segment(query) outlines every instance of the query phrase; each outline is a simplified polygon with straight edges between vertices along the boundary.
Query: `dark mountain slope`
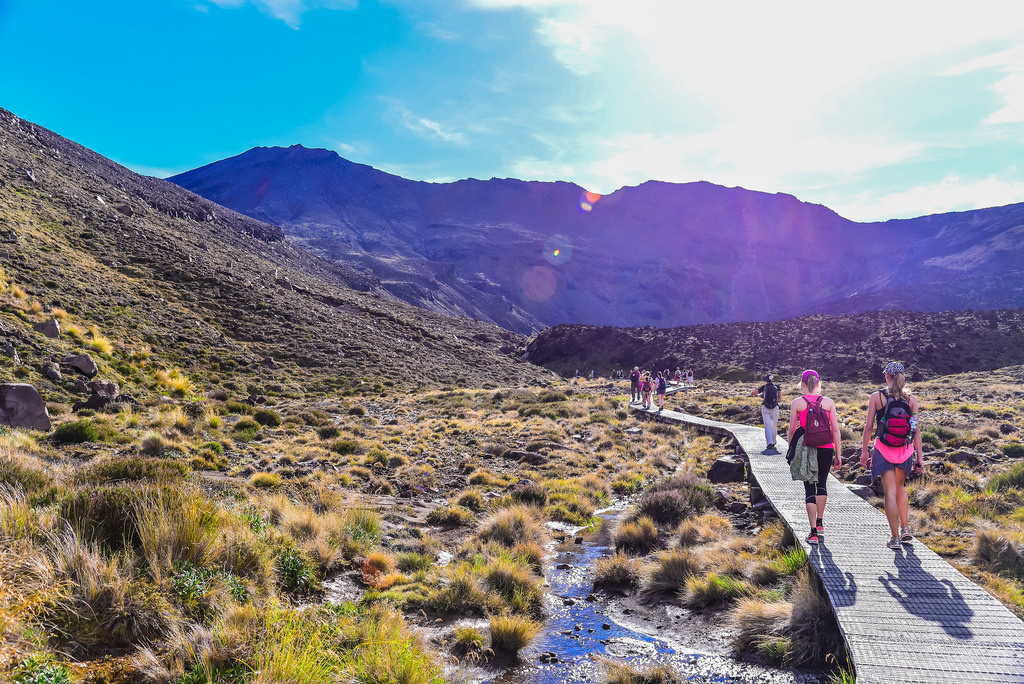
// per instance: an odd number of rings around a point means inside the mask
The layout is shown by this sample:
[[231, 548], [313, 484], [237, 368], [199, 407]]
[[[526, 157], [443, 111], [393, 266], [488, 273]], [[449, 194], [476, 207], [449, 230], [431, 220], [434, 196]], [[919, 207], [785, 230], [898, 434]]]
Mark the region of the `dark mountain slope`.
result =
[[583, 209], [584, 191], [574, 184], [492, 179], [439, 184], [411, 181], [344, 160], [333, 152], [296, 147], [258, 149], [173, 177], [173, 181], [247, 215], [281, 225], [290, 236], [341, 263], [372, 272], [382, 287], [404, 300], [429, 309], [462, 313], [524, 332], [563, 322], [624, 326], [685, 324], [785, 318], [810, 313], [845, 313], [894, 308], [935, 311], [963, 308], [989, 309], [1024, 306], [1024, 239], [1024, 205], [871, 224], [853, 223], [822, 206], [805, 203], [787, 195], [772, 195], [705, 183], [675, 184], [656, 182], [621, 189]]
[[[116, 342], [109, 364], [149, 346], [153, 365], [181, 365], [204, 383], [230, 379], [240, 388], [277, 386], [281, 392], [302, 393], [325, 387], [360, 387], [364, 380], [435, 384], [533, 381], [540, 371], [509, 356], [526, 341], [494, 325], [432, 313], [371, 293], [375, 281], [347, 266], [323, 260], [284, 240], [280, 229], [225, 209], [165, 181], [140, 176], [64, 138], [0, 109], [0, 256], [7, 279], [23, 286], [27, 300], [37, 300], [44, 308], [38, 314], [7, 306], [4, 329], [37, 371], [43, 371], [45, 347], [14, 331], [59, 306], [85, 325], [95, 324]], [[69, 386], [32, 376], [51, 392], [69, 391]], [[275, 363], [257, 363], [270, 356]]]
[[584, 373], [593, 369], [605, 377], [614, 369], [630, 369], [635, 365], [654, 370], [694, 369], [698, 377], [714, 377], [752, 380], [771, 369], [791, 380], [807, 368], [815, 368], [829, 381], [882, 380], [881, 369], [890, 359], [905, 362], [909, 378], [916, 380], [969, 371], [986, 371], [1024, 363], [1024, 309], [981, 312], [963, 311], [928, 313], [897, 311], [881, 311], [842, 316], [818, 315], [772, 322], [713, 324], [664, 329], [651, 327], [630, 329], [561, 324], [540, 333], [528, 346], [528, 359], [569, 377], [578, 369]]

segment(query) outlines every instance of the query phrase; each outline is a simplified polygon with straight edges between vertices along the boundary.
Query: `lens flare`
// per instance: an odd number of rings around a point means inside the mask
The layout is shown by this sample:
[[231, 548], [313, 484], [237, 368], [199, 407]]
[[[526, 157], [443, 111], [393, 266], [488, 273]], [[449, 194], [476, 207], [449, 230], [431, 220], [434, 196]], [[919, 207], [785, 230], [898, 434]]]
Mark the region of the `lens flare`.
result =
[[550, 264], [557, 266], [565, 263], [572, 257], [572, 246], [567, 237], [560, 235], [553, 235], [546, 240], [544, 245], [543, 252], [544, 259]]
[[601, 198], [601, 194], [590, 191], [584, 191], [580, 197], [579, 204], [580, 209], [585, 212], [589, 212], [593, 210], [594, 206]]
[[524, 295], [529, 299], [536, 302], [546, 301], [552, 297], [557, 285], [557, 276], [551, 268], [544, 266], [534, 266], [527, 270], [521, 278], [521, 285]]

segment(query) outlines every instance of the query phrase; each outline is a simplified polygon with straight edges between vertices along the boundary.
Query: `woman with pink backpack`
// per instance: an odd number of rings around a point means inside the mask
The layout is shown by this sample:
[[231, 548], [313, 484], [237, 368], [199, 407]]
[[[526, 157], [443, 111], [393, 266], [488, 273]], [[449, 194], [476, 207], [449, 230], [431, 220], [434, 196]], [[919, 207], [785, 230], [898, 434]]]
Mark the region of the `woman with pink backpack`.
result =
[[652, 403], [652, 394], [654, 387], [650, 372], [645, 370], [642, 376], [640, 386], [643, 408], [646, 410], [650, 410]]
[[811, 533], [805, 538], [809, 544], [817, 545], [823, 536], [823, 518], [827, 497], [827, 478], [833, 464], [837, 469], [841, 464], [840, 428], [838, 424], [836, 407], [834, 401], [820, 393], [820, 378], [815, 370], [805, 370], [801, 380], [801, 395], [792, 401], [788, 435], [791, 452], [796, 445], [794, 436], [803, 441], [803, 446], [816, 451], [817, 481], [804, 481], [805, 501]]
[[[913, 473], [923, 471], [923, 449], [921, 433], [917, 428], [918, 401], [905, 389], [905, 369], [900, 362], [890, 362], [884, 369], [886, 388], [871, 395], [868, 406], [862, 445], [861, 466], [865, 468], [870, 464], [873, 479], [881, 478], [884, 494], [884, 506], [892, 536], [887, 546], [896, 551], [913, 538], [909, 525], [909, 506], [904, 482]], [[872, 431], [875, 435], [874, 445], [869, 449]], [[915, 451], [918, 457], [914, 463]]]

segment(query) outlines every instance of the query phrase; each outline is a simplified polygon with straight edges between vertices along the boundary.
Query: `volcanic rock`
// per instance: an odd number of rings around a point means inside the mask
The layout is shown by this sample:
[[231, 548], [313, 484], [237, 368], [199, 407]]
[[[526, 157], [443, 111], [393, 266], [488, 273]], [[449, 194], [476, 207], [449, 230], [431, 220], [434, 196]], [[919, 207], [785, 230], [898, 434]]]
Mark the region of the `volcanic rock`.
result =
[[33, 385], [20, 383], [0, 384], [0, 423], [11, 427], [30, 428], [48, 432], [52, 428], [47, 408], [37, 389]]
[[84, 354], [68, 356], [63, 359], [62, 363], [71, 367], [77, 371], [90, 378], [94, 377], [98, 372], [98, 366], [91, 356]]

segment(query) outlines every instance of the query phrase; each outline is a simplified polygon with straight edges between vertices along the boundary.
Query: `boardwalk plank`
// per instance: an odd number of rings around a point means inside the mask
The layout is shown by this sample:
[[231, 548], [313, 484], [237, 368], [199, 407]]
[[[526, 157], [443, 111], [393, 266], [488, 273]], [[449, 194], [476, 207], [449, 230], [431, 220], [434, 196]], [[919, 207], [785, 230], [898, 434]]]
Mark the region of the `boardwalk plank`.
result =
[[[921, 683], [990, 684], [1024, 683], [1024, 623], [985, 590], [968, 579], [917, 539], [895, 552], [884, 545], [891, 535], [884, 515], [830, 474], [823, 543], [813, 547], [804, 540], [808, 525], [801, 483], [792, 481], [784, 456], [765, 454], [764, 432], [760, 427], [731, 424], [672, 411], [644, 411], [637, 405], [630, 405], [635, 412], [660, 421], [684, 424], [719, 435], [731, 435], [749, 459], [750, 469], [767, 499], [807, 553], [810, 564], [822, 579], [851, 656], [859, 684]], [[784, 454], [789, 445], [780, 438], [776, 445]]]

